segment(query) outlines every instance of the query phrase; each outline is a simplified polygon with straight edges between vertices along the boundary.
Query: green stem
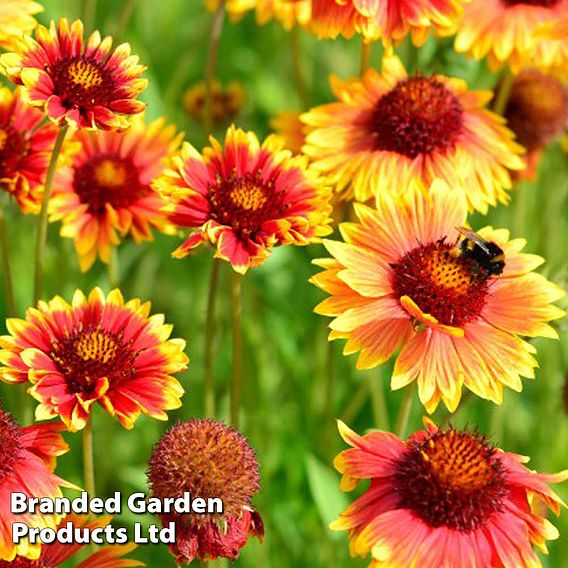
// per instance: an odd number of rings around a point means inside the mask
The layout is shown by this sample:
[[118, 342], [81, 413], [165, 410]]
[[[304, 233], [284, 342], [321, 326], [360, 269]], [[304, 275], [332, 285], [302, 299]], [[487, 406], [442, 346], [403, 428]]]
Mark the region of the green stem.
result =
[[2, 264], [2, 270], [4, 277], [4, 287], [6, 310], [6, 315], [9, 317], [15, 317], [17, 314], [17, 310], [14, 291], [13, 282], [10, 253], [8, 244], [8, 240], [4, 212], [4, 208], [0, 205], [0, 253]]
[[207, 417], [214, 417], [216, 412], [215, 390], [213, 372], [213, 347], [215, 332], [215, 312], [218, 283], [220, 266], [221, 260], [214, 258], [212, 261], [211, 271], [208, 294], [205, 330], [205, 366], [204, 389], [204, 415]]
[[413, 384], [405, 388], [396, 421], [395, 431], [396, 435], [402, 439], [405, 437], [406, 432], [414, 398], [415, 388]]
[[241, 302], [242, 276], [236, 272], [232, 270], [231, 283], [232, 330], [233, 341], [232, 348], [232, 358], [233, 356], [230, 408], [230, 424], [238, 428], [239, 422], [239, 414], [242, 385], [242, 304]]
[[125, 31], [131, 18], [137, 0], [125, 0], [121, 11], [119, 16], [115, 34], [117, 38], [121, 39]]
[[87, 421], [82, 433], [82, 440], [84, 475], [84, 488], [87, 492], [90, 498], [92, 498], [96, 495], [95, 488], [94, 456], [93, 449], [92, 415], [90, 416]]
[[111, 247], [110, 257], [108, 267], [108, 274], [109, 284], [112, 289], [119, 287], [120, 283], [120, 275], [119, 262], [118, 251], [115, 247]]
[[381, 367], [379, 376], [372, 374], [368, 376], [368, 386], [371, 397], [374, 420], [377, 428], [386, 431], [390, 431], [390, 422], [388, 414], [388, 410], [385, 399], [383, 386], [384, 374]]
[[83, 5], [83, 11], [82, 18], [85, 31], [90, 34], [93, 30], [96, 14], [97, 0], [84, 0]]
[[47, 172], [42, 202], [38, 225], [35, 259], [34, 290], [33, 304], [35, 306], [41, 297], [43, 281], [43, 268], [48, 222], [48, 210], [49, 202], [53, 180], [62, 146], [68, 130], [68, 125], [66, 124], [60, 127], [57, 138], [54, 145]]
[[214, 14], [211, 31], [210, 40], [205, 71], [205, 87], [204, 110], [204, 125], [206, 133], [211, 134], [213, 127], [212, 104], [213, 86], [218, 56], [219, 46], [226, 9], [226, 0], [219, 0], [218, 6]]
[[368, 381], [362, 381], [355, 393], [351, 398], [347, 406], [340, 416], [345, 423], [349, 425], [357, 418], [365, 403], [368, 397], [369, 391]]
[[360, 76], [364, 75], [368, 69], [370, 65], [371, 49], [371, 43], [363, 40], [361, 45], [360, 66]]
[[503, 115], [506, 109], [510, 96], [515, 77], [510, 71], [509, 69], [506, 69], [501, 78], [493, 106], [493, 111], [498, 114]]
[[305, 110], [309, 108], [309, 97], [302, 66], [302, 55], [300, 29], [296, 24], [291, 31], [291, 35], [293, 58], [293, 67], [294, 79], [299, 98], [303, 109]]

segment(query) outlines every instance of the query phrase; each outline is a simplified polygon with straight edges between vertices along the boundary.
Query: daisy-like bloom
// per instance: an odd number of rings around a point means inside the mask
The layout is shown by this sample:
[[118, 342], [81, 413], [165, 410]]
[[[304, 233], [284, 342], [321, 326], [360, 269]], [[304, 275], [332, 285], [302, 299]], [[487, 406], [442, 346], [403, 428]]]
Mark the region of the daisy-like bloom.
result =
[[250, 500], [259, 490], [259, 466], [254, 451], [244, 437], [235, 429], [213, 420], [194, 419], [177, 425], [167, 432], [153, 449], [147, 474], [152, 496], [160, 499], [181, 497], [188, 491], [192, 498], [221, 499], [223, 503], [223, 513], [190, 514], [164, 513], [159, 516], [165, 527], [172, 521], [176, 526], [176, 543], [169, 547], [179, 564], [189, 563], [195, 558], [208, 560], [220, 557], [236, 559], [250, 536], [256, 536], [262, 541], [264, 534], [263, 523], [260, 514], [254, 510]]
[[217, 247], [216, 257], [229, 261], [237, 272], [244, 273], [248, 268], [260, 265], [270, 254], [272, 247], [285, 244], [305, 245], [317, 241], [319, 237], [330, 233], [330, 191], [312, 170], [307, 167], [307, 159], [301, 155], [292, 157], [289, 150], [283, 149], [283, 142], [272, 135], [261, 146], [255, 134], [231, 127], [227, 131], [224, 149], [214, 138], [210, 138], [212, 146], [205, 148], [202, 156], [188, 143], [184, 144], [180, 155], [174, 158], [174, 167], [158, 179], [155, 185], [171, 201], [166, 208], [171, 222], [179, 226], [197, 229], [172, 255], [181, 259], [203, 242], [209, 241]]
[[288, 31], [295, 25], [305, 26], [309, 23], [311, 15], [311, 0], [257, 0], [256, 11], [256, 20], [258, 24], [263, 25], [272, 20], [276, 20], [282, 23], [283, 27]]
[[558, 338], [556, 331], [545, 322], [562, 316], [564, 312], [551, 303], [565, 295], [560, 288], [532, 271], [544, 261], [541, 257], [520, 252], [526, 243], [523, 239], [509, 240], [509, 230], [484, 227], [478, 235], [504, 251], [504, 265], [500, 274], [461, 249], [468, 249], [456, 228], [466, 225], [467, 209], [462, 195], [438, 180], [430, 189], [415, 187], [402, 198], [394, 199], [387, 195], [377, 199], [376, 210], [362, 204], [354, 204], [359, 223], [345, 223], [339, 226], [345, 242], [323, 241], [332, 256], [315, 262], [326, 269], [312, 278], [312, 282], [331, 295], [316, 307], [316, 313], [332, 317], [330, 339], [346, 338], [344, 355], [360, 352], [356, 368], [367, 369], [383, 363], [401, 348], [394, 367], [391, 388], [399, 389], [416, 380], [421, 401], [429, 412], [434, 412], [441, 398], [450, 411], [454, 411], [460, 400], [463, 385], [479, 396], [501, 404], [504, 385], [518, 391], [522, 389], [521, 377], [533, 378], [537, 363], [532, 355], [537, 350], [519, 336]]
[[178, 148], [182, 135], [176, 135], [174, 126], [166, 126], [163, 118], [146, 125], [142, 118], [136, 117], [133, 126], [125, 131], [78, 131], [72, 140], [79, 143], [79, 150], [73, 157], [69, 166], [60, 169], [55, 176], [53, 197], [50, 202], [50, 221], [62, 220], [61, 236], [74, 239], [81, 268], [84, 272], [91, 267], [97, 256], [105, 263], [109, 262], [112, 248], [118, 245], [122, 237], [131, 236], [136, 243], [152, 240], [152, 228], [167, 233], [170, 228], [165, 216], [160, 210], [166, 202], [151, 186], [151, 182], [163, 172], [167, 157]]
[[0, 6], [0, 48], [9, 49], [13, 48], [15, 40], [23, 35], [31, 33], [37, 24], [34, 15], [44, 10], [43, 7], [38, 3], [31, 0], [3, 0]]
[[146, 68], [138, 64], [138, 57], [130, 54], [130, 46], [125, 43], [112, 50], [112, 40], [109, 36], [102, 39], [98, 31], [93, 33], [85, 42], [83, 38], [83, 24], [79, 20], [71, 24], [65, 19], [61, 19], [57, 25], [52, 21], [49, 29], [39, 25], [35, 31], [35, 39], [27, 35], [19, 41], [14, 51], [0, 56], [0, 65], [10, 80], [19, 85], [23, 85], [27, 102], [42, 109], [52, 121], [59, 125], [68, 124], [76, 128], [105, 129], [125, 128], [130, 124], [125, 116], [139, 114], [146, 106], [135, 98], [146, 88], [147, 80], [139, 77]]
[[529, 66], [541, 69], [566, 62], [568, 51], [564, 43], [548, 37], [540, 31], [549, 25], [556, 22], [568, 7], [568, 0], [473, 0], [465, 6], [463, 18], [457, 22], [452, 32], [456, 32], [455, 48], [457, 52], [467, 53], [478, 60], [487, 57], [490, 66], [495, 70], [504, 64], [508, 64], [512, 72], [516, 74], [524, 67]]
[[399, 59], [395, 55], [384, 58], [382, 75], [371, 69], [362, 78], [345, 82], [333, 76], [330, 83], [338, 102], [313, 108], [301, 118], [309, 128], [303, 152], [312, 159], [313, 167], [323, 173], [345, 200], [353, 196], [357, 201], [366, 201], [375, 195], [405, 191], [414, 179], [429, 185], [436, 178], [445, 179], [451, 187], [466, 193], [469, 208], [486, 213], [489, 206], [507, 202], [511, 181], [509, 170], [519, 170], [525, 165], [519, 155], [523, 149], [513, 141], [513, 134], [505, 127], [503, 118], [483, 108], [492, 96], [492, 92], [470, 91], [462, 80], [437, 75], [430, 77], [420, 75], [408, 77]]
[[40, 301], [37, 308], [28, 309], [25, 320], [9, 319], [6, 324], [10, 335], [0, 337], [0, 361], [6, 366], [0, 369], [0, 379], [12, 383], [31, 382], [30, 394], [41, 403], [36, 409], [36, 419], [41, 420], [59, 416], [71, 432], [84, 428], [96, 401], [125, 427], [130, 430], [141, 413], [163, 420], [168, 419], [165, 411], [179, 407], [183, 389], [180, 384], [172, 375], [184, 371], [189, 360], [184, 353], [185, 343], [182, 339], [169, 339], [173, 326], [165, 324], [162, 314], [150, 316], [150, 303], [134, 299], [125, 303], [119, 290], [112, 290], [106, 298], [99, 288], [95, 288], [86, 299], [82, 291], [76, 291], [71, 305], [58, 295], [49, 302]]
[[[11, 562], [0, 560], [0, 568], [57, 568], [64, 565], [71, 558], [86, 546], [86, 535], [91, 534], [93, 530], [103, 529], [110, 524], [112, 517], [107, 515], [90, 518], [86, 515], [71, 514], [63, 518], [60, 522], [57, 529], [69, 526], [74, 535], [80, 535], [81, 540], [85, 540], [85, 544], [75, 542], [71, 544], [63, 544], [57, 541], [42, 545], [40, 557], [36, 559], [30, 559], [17, 555]], [[123, 557], [138, 546], [133, 543], [123, 545], [112, 545], [103, 547], [81, 562], [75, 564], [75, 568], [127, 568], [145, 566], [143, 562]]]
[[380, 1], [358, 0], [312, 0], [311, 28], [321, 38], [334, 38], [341, 34], [348, 38], [359, 32], [368, 40], [382, 39], [383, 43], [389, 47], [392, 43], [398, 44], [410, 33], [413, 43], [418, 46], [423, 44], [427, 38], [431, 27], [441, 34], [447, 34], [460, 18], [464, 4], [471, 0], [384, 0]]
[[537, 568], [543, 566], [531, 545], [547, 554], [546, 541], [558, 538], [558, 531], [547, 519], [531, 510], [531, 503], [542, 502], [557, 514], [564, 503], [548, 484], [568, 480], [568, 470], [555, 474], [542, 474], [529, 470], [524, 464], [529, 458], [499, 450], [491, 445], [485, 437], [475, 432], [438, 427], [426, 419], [426, 428], [411, 435], [405, 442], [389, 432], [375, 431], [362, 437], [339, 421], [339, 433], [350, 447], [335, 458], [335, 466], [342, 475], [342, 490], [350, 491], [363, 479], [370, 479], [370, 484], [365, 492], [342, 512], [331, 528], [349, 531], [351, 555], [365, 557], [371, 552], [372, 568], [403, 567], [437, 568], [455, 566], [461, 568]]
[[568, 127], [568, 88], [555, 78], [536, 71], [526, 71], [515, 77], [505, 112], [509, 127], [515, 132], [517, 139], [527, 150], [526, 156], [527, 168], [519, 173], [523, 177], [534, 178], [542, 149], [563, 133]]
[[293, 154], [301, 154], [303, 146], [305, 142], [305, 133], [306, 127], [300, 120], [301, 113], [296, 111], [281, 111], [270, 121], [270, 125], [278, 137], [282, 139], [285, 147], [292, 151]]
[[0, 461], [0, 516], [2, 520], [0, 524], [0, 560], [12, 561], [17, 555], [37, 560], [40, 553], [40, 544], [32, 544], [25, 540], [16, 545], [12, 540], [12, 523], [23, 522], [31, 528], [55, 528], [60, 517], [38, 513], [13, 514], [10, 508], [11, 493], [16, 492], [24, 493], [29, 497], [44, 497], [53, 498], [62, 497], [61, 487], [75, 487], [53, 474], [57, 457], [67, 452], [69, 448], [60, 435], [63, 425], [54, 423], [20, 427], [13, 419], [11, 415], [0, 408], [0, 440], [1, 444]]
[[4, 87], [0, 87], [0, 188], [6, 191], [14, 197], [21, 209], [25, 212], [38, 212], [40, 207], [46, 173], [54, 143], [57, 136], [57, 128], [52, 124], [41, 125], [43, 118], [43, 113], [26, 105], [22, 99], [20, 89], [13, 92]]
[[[243, 86], [237, 82], [233, 82], [223, 88], [218, 81], [214, 81], [212, 87], [212, 117], [214, 124], [219, 124], [225, 122], [229, 122], [235, 118], [243, 106], [245, 98], [245, 92]], [[186, 90], [183, 97], [183, 105], [186, 112], [200, 122], [204, 122], [205, 102], [205, 83], [201, 82]]]

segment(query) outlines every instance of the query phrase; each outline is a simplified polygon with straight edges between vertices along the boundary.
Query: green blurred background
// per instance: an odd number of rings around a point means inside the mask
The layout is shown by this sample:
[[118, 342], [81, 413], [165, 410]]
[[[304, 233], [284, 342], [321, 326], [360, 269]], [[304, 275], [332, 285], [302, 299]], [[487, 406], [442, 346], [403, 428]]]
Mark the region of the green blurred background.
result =
[[[346, 534], [331, 532], [326, 526], [353, 497], [338, 492], [339, 475], [331, 467], [332, 458], [344, 447], [337, 434], [334, 418], [340, 417], [359, 432], [394, 423], [401, 396], [388, 390], [391, 366], [364, 372], [354, 371], [354, 357], [343, 358], [339, 343], [327, 344], [327, 320], [311, 312], [324, 295], [307, 281], [316, 270], [310, 260], [324, 255], [321, 245], [307, 248], [288, 247], [277, 250], [263, 266], [249, 272], [244, 281], [245, 387], [241, 428], [257, 451], [261, 465], [262, 491], [254, 501], [267, 526], [264, 544], [252, 538], [235, 564], [245, 567], [363, 567], [370, 561], [349, 558]], [[186, 139], [200, 148], [206, 140], [201, 125], [186, 116], [181, 104], [183, 90], [202, 79], [211, 21], [200, 0], [138, 0], [120, 41], [128, 41], [148, 69], [149, 87], [142, 97], [148, 104], [149, 119], [164, 115], [186, 133]], [[562, 341], [535, 340], [540, 364], [536, 381], [526, 381], [523, 393], [506, 392], [502, 408], [472, 397], [453, 419], [455, 426], [475, 425], [502, 448], [530, 456], [533, 469], [555, 471], [568, 467], [568, 416], [563, 398], [563, 387], [568, 368], [568, 327], [565, 321], [558, 324]], [[183, 408], [170, 414], [170, 423], [202, 414], [204, 325], [206, 298], [212, 255], [206, 248], [182, 261], [169, 258], [179, 240], [159, 235], [154, 242], [138, 247], [128, 241], [119, 250], [121, 286], [126, 298], [137, 296], [153, 301], [153, 312], [165, 312], [167, 321], [175, 325], [174, 336], [186, 338], [191, 364], [182, 381], [186, 389]], [[263, 136], [269, 132], [268, 120], [279, 110], [300, 110], [301, 104], [294, 86], [291, 37], [277, 22], [258, 28], [251, 13], [237, 24], [226, 23], [221, 41], [218, 74], [222, 83], [239, 80], [246, 90], [246, 104], [236, 123]], [[565, 288], [567, 283], [568, 201], [568, 158], [557, 143], [546, 150], [537, 182], [517, 184], [510, 207], [493, 209], [485, 220], [477, 214], [470, 222], [475, 229], [487, 224], [511, 229], [513, 235], [528, 238], [527, 251], [544, 255], [548, 261], [540, 271]], [[145, 469], [152, 447], [169, 424], [142, 417], [132, 431], [126, 431], [97, 407], [95, 414], [95, 452], [98, 492], [102, 496], [146, 490]], [[360, 44], [357, 39], [322, 42], [302, 32], [303, 64], [312, 105], [332, 100], [327, 78], [332, 71], [345, 79], [358, 73]], [[418, 51], [406, 42], [396, 50], [411, 70], [434, 71], [465, 78], [471, 88], [492, 88], [498, 79], [484, 65], [453, 53], [451, 40], [431, 40]], [[90, 289], [97, 284], [108, 290], [107, 268], [99, 263], [87, 274], [80, 273], [71, 240], [59, 238], [57, 225], [50, 227], [44, 298], [59, 293], [69, 299], [75, 288]], [[36, 217], [22, 216], [14, 205], [6, 210], [20, 316], [30, 302]], [[215, 371], [221, 418], [227, 418], [231, 352], [228, 267], [223, 265], [218, 308]], [[550, 555], [542, 561], [547, 568], [568, 567], [568, 510], [552, 521], [564, 536], [550, 544]], [[94, 22], [103, 34], [114, 34], [120, 27], [122, 0], [98, 0]], [[80, 434], [64, 435], [73, 450], [59, 460], [58, 474], [76, 483], [82, 483]], [[42, 23], [61, 16], [77, 18], [84, 8], [79, 0], [46, 0]], [[152, 567], [176, 565], [164, 546], [145, 546], [132, 553]], [[138, 521], [151, 525], [155, 519], [125, 514], [115, 520], [120, 527]], [[16, 387], [0, 386], [5, 405], [14, 410]], [[420, 428], [423, 410], [414, 404], [410, 429]], [[372, 65], [380, 66], [380, 47], [373, 47]], [[439, 408], [434, 419], [443, 420], [448, 416]], [[567, 484], [557, 490], [568, 499]], [[5, 306], [0, 298], [0, 315], [4, 321]], [[381, 406], [380, 388], [387, 406]]]

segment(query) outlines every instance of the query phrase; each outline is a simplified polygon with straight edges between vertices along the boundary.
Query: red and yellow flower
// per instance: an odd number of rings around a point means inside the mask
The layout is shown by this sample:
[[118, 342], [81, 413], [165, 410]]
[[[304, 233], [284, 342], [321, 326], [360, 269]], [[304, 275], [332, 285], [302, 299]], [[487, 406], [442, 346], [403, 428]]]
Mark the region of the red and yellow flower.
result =
[[426, 428], [413, 434], [405, 441], [390, 433], [375, 431], [362, 437], [339, 421], [339, 432], [350, 448], [336, 456], [335, 466], [342, 475], [341, 488], [349, 492], [363, 479], [371, 481], [363, 494], [345, 509], [331, 526], [334, 530], [348, 530], [351, 555], [365, 557], [371, 553], [373, 568], [402, 567], [439, 568], [443, 566], [458, 566], [462, 568], [540, 568], [542, 564], [532, 545], [547, 554], [546, 541], [558, 538], [558, 531], [548, 520], [531, 509], [531, 503], [543, 503], [559, 515], [562, 500], [548, 485], [568, 480], [568, 470], [555, 474], [542, 474], [529, 470], [524, 464], [529, 458], [499, 450], [477, 433], [449, 428], [440, 428], [425, 419]]
[[41, 125], [43, 114], [39, 110], [28, 107], [22, 99], [20, 89], [13, 92], [4, 87], [0, 87], [0, 188], [6, 191], [14, 197], [22, 211], [37, 213], [40, 207], [46, 173], [54, 143], [57, 136], [57, 128], [52, 124]]
[[314, 172], [307, 167], [307, 159], [302, 156], [292, 157], [290, 151], [283, 149], [281, 140], [270, 136], [261, 146], [255, 134], [231, 127], [227, 131], [224, 149], [214, 138], [210, 138], [212, 146], [205, 148], [202, 156], [188, 143], [184, 144], [180, 155], [174, 158], [174, 167], [157, 180], [155, 186], [171, 201], [166, 208], [170, 221], [180, 227], [197, 229], [172, 255], [181, 259], [203, 242], [211, 242], [217, 249], [215, 256], [229, 261], [237, 272], [244, 273], [248, 268], [260, 265], [269, 255], [274, 246], [291, 244], [304, 245], [317, 241], [319, 237], [330, 233], [330, 192]]
[[146, 126], [143, 119], [137, 119], [127, 131], [78, 131], [72, 139], [80, 145], [69, 166], [59, 169], [54, 180], [54, 192], [50, 204], [50, 221], [62, 220], [61, 236], [74, 239], [82, 271], [88, 270], [98, 256], [105, 264], [110, 261], [112, 248], [120, 244], [121, 238], [131, 236], [137, 244], [152, 239], [152, 229], [169, 232], [170, 228], [165, 216], [160, 210], [166, 202], [152, 187], [151, 182], [164, 171], [167, 157], [177, 149], [181, 140], [181, 135], [176, 136], [174, 126], [165, 126], [165, 119], [159, 119]]
[[256, 20], [258, 24], [263, 25], [270, 21], [275, 20], [281, 22], [283, 26], [286, 30], [290, 30], [294, 25], [306, 26], [310, 21], [311, 15], [311, 0], [257, 0], [256, 9]]
[[312, 0], [311, 29], [321, 38], [334, 38], [341, 34], [349, 39], [356, 33], [360, 33], [368, 40], [372, 41], [380, 38], [385, 45], [398, 44], [410, 33], [414, 45], [423, 45], [432, 26], [438, 33], [447, 34], [459, 19], [463, 10], [463, 5], [470, 0]]
[[465, 6], [463, 18], [457, 22], [452, 32], [456, 33], [455, 48], [459, 53], [467, 53], [478, 60], [487, 57], [490, 66], [495, 70], [507, 63], [515, 75], [524, 67], [544, 69], [557, 65], [565, 65], [568, 55], [568, 42], [558, 41], [541, 33], [542, 29], [558, 21], [561, 15], [566, 13], [568, 6], [568, 0], [473, 0]]
[[[82, 543], [64, 544], [57, 541], [49, 544], [42, 544], [40, 557], [34, 560], [19, 556], [15, 557], [12, 561], [6, 561], [0, 560], [0, 568], [57, 568], [64, 565], [71, 558], [87, 545]], [[75, 568], [121, 568], [144, 567], [145, 563], [129, 558], [124, 557], [138, 546], [133, 543], [122, 545], [112, 545], [101, 548], [82, 561], [75, 564]], [[85, 515], [70, 514], [62, 519], [57, 527], [59, 529], [71, 523], [73, 531], [80, 530], [82, 535], [97, 529], [102, 529], [111, 523], [112, 517], [108, 515], [91, 518]]]
[[362, 80], [356, 79], [345, 82], [335, 77], [331, 78], [332, 90], [339, 101], [312, 109], [301, 118], [309, 128], [303, 152], [312, 160], [313, 167], [326, 176], [328, 181], [344, 199], [352, 197], [361, 202], [378, 195], [404, 192], [414, 180], [428, 185], [437, 177], [446, 180], [450, 187], [465, 191], [468, 207], [486, 213], [489, 206], [508, 202], [507, 190], [511, 188], [510, 170], [520, 170], [524, 165], [519, 155], [523, 151], [513, 140], [513, 134], [505, 127], [503, 118], [483, 108], [493, 93], [481, 91], [469, 91], [462, 80], [440, 76], [408, 76], [399, 59], [393, 56], [384, 58], [382, 75], [370, 69]]
[[25, 320], [15, 318], [7, 320], [8, 335], [0, 338], [0, 361], [4, 366], [0, 371], [0, 379], [10, 383], [31, 382], [30, 394], [40, 403], [36, 409], [36, 419], [41, 420], [59, 416], [70, 431], [82, 430], [88, 420], [94, 403], [98, 403], [126, 428], [131, 429], [141, 413], [162, 420], [167, 420], [166, 411], [179, 407], [183, 389], [180, 384], [172, 375], [184, 371], [189, 360], [184, 353], [185, 341], [178, 339], [169, 339], [173, 326], [165, 324], [162, 314], [150, 316], [150, 303], [134, 299], [125, 303], [119, 290], [114, 290], [106, 296], [96, 287], [86, 298], [81, 291], [76, 291], [71, 305], [58, 295], [49, 302], [40, 301], [37, 307], [28, 309]]
[[242, 434], [235, 429], [213, 420], [191, 420], [178, 424], [165, 434], [153, 449], [147, 473], [152, 496], [159, 499], [182, 497], [186, 491], [194, 498], [210, 499], [219, 498], [223, 504], [223, 511], [218, 513], [207, 512], [201, 515], [172, 512], [159, 515], [163, 524], [176, 523], [176, 542], [169, 548], [179, 564], [191, 563], [194, 559], [209, 560], [221, 557], [235, 560], [251, 535], [263, 540], [264, 530], [261, 515], [253, 508], [251, 499], [260, 489], [259, 465], [254, 451]]
[[[238, 115], [244, 103], [245, 97], [245, 92], [243, 86], [238, 82], [233, 82], [224, 87], [217, 81], [214, 81], [212, 87], [212, 105], [211, 110], [213, 123], [217, 124], [230, 122]], [[183, 105], [186, 112], [200, 122], [204, 122], [205, 106], [205, 83], [201, 82], [186, 90], [183, 96]]]
[[30, 36], [23, 37], [18, 43], [15, 51], [0, 56], [0, 65], [10, 80], [19, 85], [23, 85], [27, 103], [42, 109], [52, 121], [59, 125], [68, 124], [76, 128], [105, 129], [125, 128], [130, 125], [126, 116], [138, 114], [144, 110], [145, 104], [135, 98], [146, 88], [147, 80], [140, 77], [146, 68], [138, 64], [138, 57], [130, 54], [130, 45], [124, 43], [112, 50], [112, 40], [109, 36], [102, 39], [98, 31], [93, 33], [85, 42], [83, 38], [83, 23], [78, 20], [71, 24], [65, 19], [61, 19], [57, 25], [52, 21], [49, 29], [39, 25], [35, 31], [35, 39]]
[[17, 39], [26, 34], [31, 33], [37, 24], [34, 15], [44, 10], [40, 4], [31, 0], [3, 0], [0, 6], [0, 48], [9, 49], [13, 48]]
[[60, 517], [38, 513], [13, 514], [10, 507], [12, 492], [24, 493], [29, 497], [40, 497], [51, 498], [62, 497], [61, 487], [75, 487], [52, 473], [57, 457], [67, 452], [69, 448], [60, 435], [63, 425], [53, 423], [20, 427], [9, 414], [0, 408], [0, 438], [2, 445], [0, 456], [0, 525], [0, 561], [13, 561], [17, 555], [36, 560], [40, 554], [40, 546], [23, 539], [17, 546], [12, 539], [12, 523], [22, 522], [31, 528], [56, 527]]
[[312, 282], [331, 295], [316, 307], [316, 313], [332, 317], [330, 339], [347, 339], [344, 355], [360, 352], [356, 368], [365, 369], [382, 364], [400, 350], [394, 368], [390, 388], [399, 389], [416, 380], [420, 399], [429, 413], [433, 412], [441, 399], [451, 412], [459, 405], [463, 385], [478, 396], [501, 404], [505, 385], [519, 392], [522, 388], [521, 377], [533, 378], [537, 362], [533, 356], [536, 351], [532, 345], [522, 340], [520, 336], [558, 338], [557, 333], [547, 322], [565, 314], [552, 303], [565, 295], [562, 289], [532, 271], [544, 261], [541, 257], [520, 252], [526, 243], [523, 239], [509, 239], [509, 230], [486, 227], [479, 231], [479, 236], [503, 249], [505, 261], [503, 272], [496, 277], [470, 257], [462, 253], [457, 228], [466, 224], [467, 208], [461, 192], [450, 191], [442, 181], [436, 181], [428, 193], [424, 187], [415, 187], [397, 200], [385, 194], [377, 199], [376, 210], [362, 204], [354, 204], [359, 222], [339, 225], [345, 242], [323, 241], [332, 256], [315, 262], [326, 269], [312, 278]]

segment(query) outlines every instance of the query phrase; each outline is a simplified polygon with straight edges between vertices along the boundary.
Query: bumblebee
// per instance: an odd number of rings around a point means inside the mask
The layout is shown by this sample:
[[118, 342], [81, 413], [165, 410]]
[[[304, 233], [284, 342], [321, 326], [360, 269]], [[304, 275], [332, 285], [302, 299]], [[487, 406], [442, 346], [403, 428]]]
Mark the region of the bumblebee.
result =
[[459, 253], [460, 255], [473, 261], [475, 269], [475, 276], [481, 275], [486, 278], [501, 275], [505, 266], [505, 257], [504, 252], [496, 243], [488, 241], [473, 231], [464, 227], [456, 227], [457, 231], [464, 237], [459, 246]]

